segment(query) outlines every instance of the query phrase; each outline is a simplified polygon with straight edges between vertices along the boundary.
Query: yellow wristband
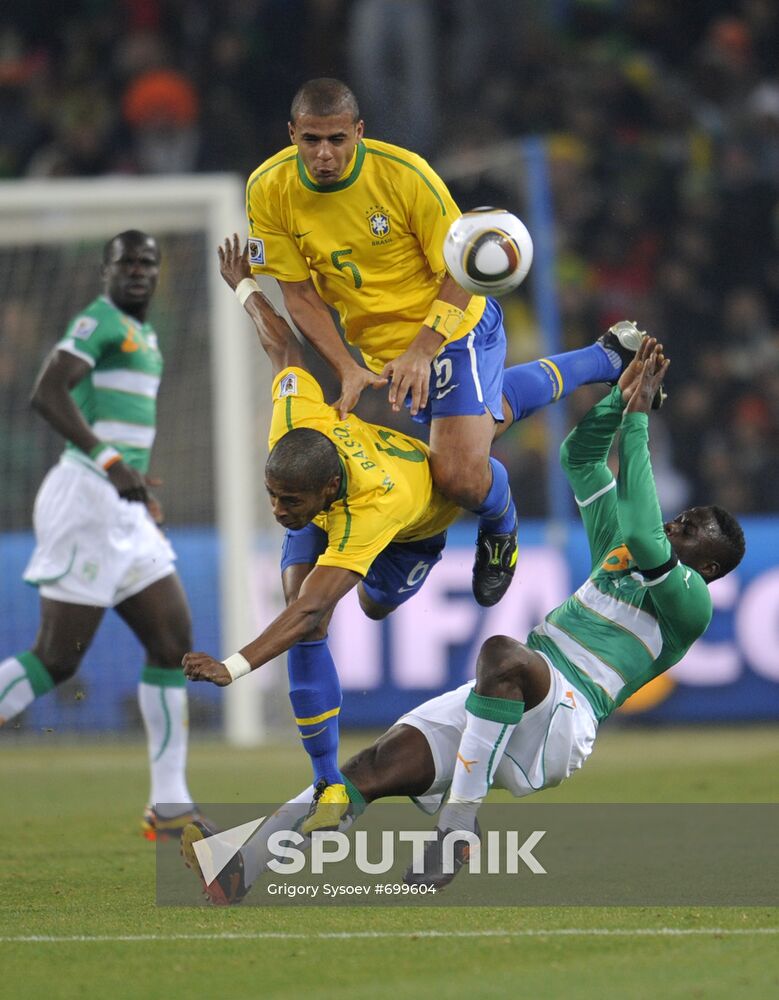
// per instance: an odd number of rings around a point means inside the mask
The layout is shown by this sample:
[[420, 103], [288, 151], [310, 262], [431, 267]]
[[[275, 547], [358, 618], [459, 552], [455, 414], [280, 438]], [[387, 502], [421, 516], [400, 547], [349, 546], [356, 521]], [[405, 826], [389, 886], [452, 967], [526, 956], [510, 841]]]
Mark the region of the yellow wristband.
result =
[[452, 304], [436, 298], [433, 303], [423, 324], [429, 327], [448, 341], [454, 337], [461, 327], [465, 319], [464, 311]]

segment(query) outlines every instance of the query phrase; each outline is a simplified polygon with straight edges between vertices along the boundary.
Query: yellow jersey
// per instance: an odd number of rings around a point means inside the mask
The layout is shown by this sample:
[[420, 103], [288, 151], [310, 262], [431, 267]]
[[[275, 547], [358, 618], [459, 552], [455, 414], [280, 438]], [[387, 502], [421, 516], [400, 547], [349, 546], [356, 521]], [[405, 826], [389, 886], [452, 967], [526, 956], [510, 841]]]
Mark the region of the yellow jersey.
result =
[[[446, 275], [442, 244], [450, 225], [461, 213], [441, 179], [421, 157], [402, 148], [368, 138], [358, 143], [351, 163], [337, 184], [323, 187], [312, 180], [292, 145], [259, 165], [246, 184], [252, 270], [290, 283], [311, 278], [321, 298], [338, 313], [347, 341], [359, 348], [368, 367], [377, 372], [406, 349], [419, 331]], [[479, 322], [485, 307], [485, 298], [474, 295], [465, 312], [465, 320], [453, 339], [461, 339]]]
[[305, 427], [319, 431], [332, 441], [338, 451], [343, 471], [342, 491], [328, 510], [317, 515], [313, 522], [328, 535], [328, 547], [318, 560], [318, 565], [338, 566], [365, 575], [373, 561], [390, 542], [412, 542], [433, 536], [447, 528], [458, 516], [461, 509], [434, 490], [429, 463], [429, 451], [424, 443], [395, 431], [365, 422], [351, 413], [343, 422], [334, 407], [325, 403], [321, 387], [311, 374], [301, 368], [285, 368], [273, 382], [273, 412], [269, 436], [270, 449], [285, 434], [294, 428]]

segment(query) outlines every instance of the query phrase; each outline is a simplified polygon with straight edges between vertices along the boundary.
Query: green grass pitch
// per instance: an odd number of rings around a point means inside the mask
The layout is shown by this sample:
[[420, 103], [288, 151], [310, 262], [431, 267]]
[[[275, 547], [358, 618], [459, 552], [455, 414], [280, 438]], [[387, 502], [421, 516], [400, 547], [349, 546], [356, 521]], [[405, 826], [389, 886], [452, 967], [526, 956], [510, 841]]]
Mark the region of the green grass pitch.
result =
[[[454, 908], [437, 910], [364, 908], [222, 909], [157, 908], [154, 903], [155, 849], [137, 833], [147, 785], [145, 751], [139, 743], [15, 744], [9, 740], [3, 747], [0, 792], [4, 857], [0, 882], [0, 994], [16, 1000], [80, 998], [199, 1000], [253, 998], [446, 998], [523, 997], [613, 1000], [649, 998], [761, 998], [779, 995], [779, 912], [769, 908]], [[586, 769], [561, 786], [535, 797], [536, 801], [639, 802], [775, 802], [779, 742], [773, 729], [749, 729], [605, 730]], [[307, 781], [308, 762], [295, 744], [242, 752], [194, 739], [190, 755], [190, 784], [200, 801], [268, 802], [295, 794]], [[366, 744], [365, 736], [345, 740], [347, 754]]]

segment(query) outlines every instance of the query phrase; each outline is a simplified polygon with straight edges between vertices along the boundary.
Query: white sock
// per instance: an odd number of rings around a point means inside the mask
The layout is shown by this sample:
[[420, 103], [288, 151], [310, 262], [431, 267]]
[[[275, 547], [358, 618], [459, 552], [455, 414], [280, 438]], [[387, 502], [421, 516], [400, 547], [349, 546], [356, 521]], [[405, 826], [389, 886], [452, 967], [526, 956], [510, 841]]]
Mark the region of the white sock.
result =
[[139, 684], [138, 695], [140, 708], [146, 730], [151, 774], [150, 804], [156, 809], [159, 803], [162, 807], [159, 811], [162, 816], [176, 815], [192, 804], [192, 799], [186, 783], [186, 765], [188, 734], [187, 692], [185, 687], [151, 683], [144, 680]]
[[437, 824], [440, 829], [455, 829], [474, 830], [477, 809], [490, 789], [497, 768], [524, 709], [524, 703], [506, 699], [488, 698], [471, 692], [466, 703], [466, 725], [459, 745], [453, 779], [447, 803]]
[[[297, 796], [290, 800], [263, 823], [241, 849], [244, 865], [244, 882], [247, 889], [267, 868], [267, 862], [276, 856], [268, 848], [268, 840], [271, 834], [280, 829], [294, 829], [307, 814], [314, 794], [314, 788], [312, 784]], [[354, 817], [348, 813], [342, 820], [338, 828], [340, 832], [346, 832], [354, 822]], [[298, 849], [307, 851], [310, 845], [310, 837], [305, 837], [304, 843], [295, 845]]]
[[26, 652], [8, 658], [0, 663], [0, 726], [9, 721], [22, 712], [39, 696], [54, 687], [53, 681], [41, 662], [33, 653]]

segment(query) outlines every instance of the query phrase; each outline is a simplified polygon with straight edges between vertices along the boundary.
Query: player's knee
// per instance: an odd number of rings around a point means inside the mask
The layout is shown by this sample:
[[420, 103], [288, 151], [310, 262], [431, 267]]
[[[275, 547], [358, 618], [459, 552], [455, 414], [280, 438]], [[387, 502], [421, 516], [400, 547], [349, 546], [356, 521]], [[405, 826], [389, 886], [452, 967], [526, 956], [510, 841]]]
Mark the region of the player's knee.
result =
[[379, 604], [367, 595], [362, 587], [358, 585], [358, 598], [361, 609], [366, 616], [371, 620], [380, 621], [387, 617], [395, 608]]
[[450, 500], [466, 509], [473, 510], [483, 502], [491, 483], [491, 472], [487, 461], [471, 464], [463, 462], [461, 454], [449, 456], [445, 459], [435, 458], [431, 460], [431, 467], [434, 483], [438, 491]]
[[184, 654], [192, 649], [192, 637], [190, 628], [186, 624], [177, 628], [173, 628], [147, 642], [146, 647], [147, 659], [149, 663], [165, 668], [169, 666], [173, 668], [179, 668]]
[[523, 644], [508, 636], [496, 635], [486, 640], [480, 650], [477, 662], [475, 691], [479, 694], [489, 697], [521, 697], [524, 683], [527, 663], [527, 649]]

